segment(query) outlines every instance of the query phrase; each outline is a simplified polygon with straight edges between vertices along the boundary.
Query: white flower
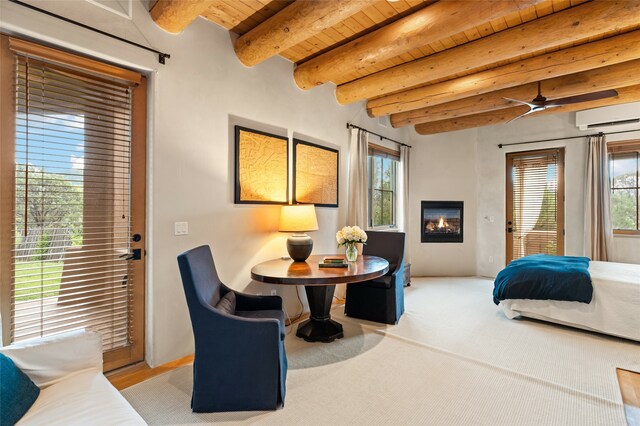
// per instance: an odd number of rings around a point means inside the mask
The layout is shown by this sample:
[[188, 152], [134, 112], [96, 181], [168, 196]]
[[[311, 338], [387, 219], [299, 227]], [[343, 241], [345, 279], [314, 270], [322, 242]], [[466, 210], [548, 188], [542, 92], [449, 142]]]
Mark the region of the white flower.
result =
[[367, 240], [367, 234], [360, 227], [356, 226], [346, 226], [339, 230], [336, 234], [336, 239], [339, 246], [344, 245], [351, 243], [365, 243]]

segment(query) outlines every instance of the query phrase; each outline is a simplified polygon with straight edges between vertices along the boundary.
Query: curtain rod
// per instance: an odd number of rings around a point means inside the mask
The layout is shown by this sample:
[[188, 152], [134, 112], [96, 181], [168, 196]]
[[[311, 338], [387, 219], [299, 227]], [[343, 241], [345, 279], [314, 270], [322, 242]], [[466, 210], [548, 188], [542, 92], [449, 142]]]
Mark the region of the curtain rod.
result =
[[160, 64], [165, 64], [165, 59], [170, 58], [170, 54], [162, 52], [123, 38], [106, 32], [87, 25], [56, 14], [18, 0], [9, 0], [9, 2], [19, 5], [46, 15], [66, 22], [100, 34], [137, 47], [154, 53], [158, 55], [158, 60]]
[[402, 146], [405, 146], [409, 148], [413, 148], [411, 146], [395, 140], [391, 139], [387, 137], [374, 132], [372, 132], [368, 130], [353, 124], [349, 123], [346, 124], [347, 129], [351, 128], [355, 128], [364, 131], [368, 133], [379, 137], [379, 138], [388, 140]]
[[607, 133], [601, 132], [594, 134], [578, 136], [564, 137], [548, 139], [529, 141], [512, 143], [502, 144], [498, 144], [498, 148], [500, 149], [506, 146], [518, 145], [535, 143], [548, 142], [561, 140], [585, 138], [595, 136], [606, 135], [610, 135], [634, 132], [640, 132], [640, 129], [633, 130], [627, 130]]

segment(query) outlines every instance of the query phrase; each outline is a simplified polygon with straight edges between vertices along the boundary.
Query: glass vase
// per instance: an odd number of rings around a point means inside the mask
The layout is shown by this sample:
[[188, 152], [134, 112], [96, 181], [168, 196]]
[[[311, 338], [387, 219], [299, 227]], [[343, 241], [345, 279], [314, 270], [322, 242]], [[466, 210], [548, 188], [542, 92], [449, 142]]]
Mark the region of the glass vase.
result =
[[357, 248], [355, 243], [351, 243], [346, 245], [346, 257], [347, 261], [351, 262], [355, 262], [357, 260], [358, 252]]

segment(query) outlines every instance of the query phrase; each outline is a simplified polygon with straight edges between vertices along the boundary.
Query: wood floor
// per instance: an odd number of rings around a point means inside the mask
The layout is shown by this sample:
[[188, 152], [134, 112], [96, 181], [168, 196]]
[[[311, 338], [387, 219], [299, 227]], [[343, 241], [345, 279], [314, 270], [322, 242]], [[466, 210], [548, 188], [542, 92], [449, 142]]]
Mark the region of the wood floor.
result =
[[194, 358], [192, 354], [188, 356], [172, 361], [155, 368], [149, 367], [146, 362], [139, 363], [132, 366], [126, 367], [106, 374], [108, 379], [114, 387], [120, 391], [131, 386], [162, 374], [192, 363]]
[[[628, 426], [640, 426], [640, 416], [630, 416], [632, 411], [637, 413], [640, 408], [640, 373], [621, 369], [616, 370], [623, 401], [626, 409], [627, 419]], [[631, 411], [629, 407], [636, 409]]]
[[627, 404], [640, 408], [640, 373], [619, 369], [617, 369], [617, 374], [619, 383], [621, 390], [623, 401]]

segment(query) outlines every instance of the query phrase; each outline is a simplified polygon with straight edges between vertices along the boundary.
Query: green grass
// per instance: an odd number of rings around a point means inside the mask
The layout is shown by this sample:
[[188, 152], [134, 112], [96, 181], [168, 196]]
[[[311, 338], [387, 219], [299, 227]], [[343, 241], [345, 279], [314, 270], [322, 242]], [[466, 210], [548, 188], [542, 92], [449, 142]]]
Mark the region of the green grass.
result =
[[[58, 296], [63, 266], [63, 262], [36, 262], [23, 262], [16, 264], [16, 275], [15, 279], [16, 289], [16, 302], [31, 300], [36, 300], [45, 297]], [[31, 288], [41, 284], [47, 286], [43, 293], [35, 293], [39, 290]]]

